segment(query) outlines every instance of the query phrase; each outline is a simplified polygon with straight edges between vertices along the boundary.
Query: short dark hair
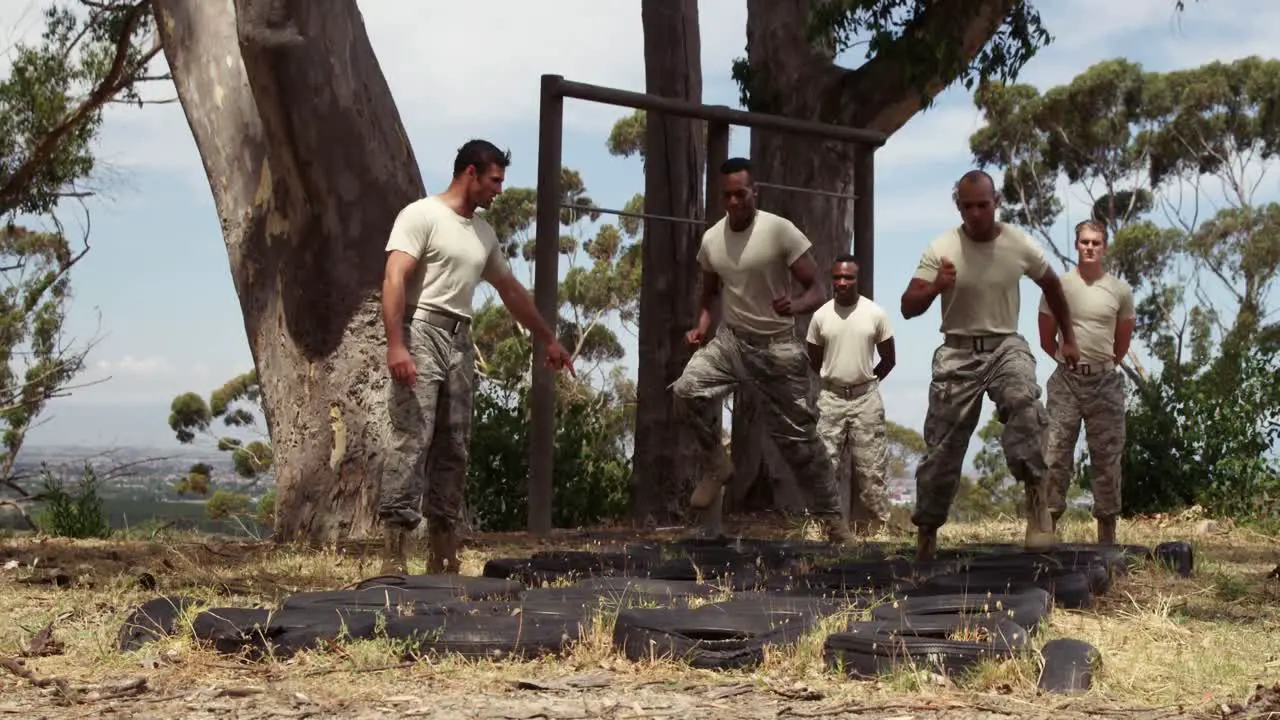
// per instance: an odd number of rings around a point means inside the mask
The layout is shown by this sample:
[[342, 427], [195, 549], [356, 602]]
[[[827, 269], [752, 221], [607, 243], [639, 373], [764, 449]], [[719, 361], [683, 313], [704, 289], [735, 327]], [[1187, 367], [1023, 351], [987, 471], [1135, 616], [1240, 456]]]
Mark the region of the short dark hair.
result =
[[953, 194], [958, 195], [958, 190], [960, 185], [966, 183], [975, 181], [981, 179], [985, 179], [991, 188], [994, 194], [998, 193], [998, 190], [991, 175], [982, 169], [973, 169], [964, 173], [955, 184]]
[[453, 177], [457, 178], [465, 172], [468, 167], [474, 166], [478, 172], [484, 172], [491, 164], [505, 169], [511, 162], [511, 151], [503, 151], [491, 142], [480, 139], [471, 139], [458, 149], [453, 166]]
[[839, 255], [834, 258], [833, 263], [851, 262], [856, 264], [857, 260], [855, 256], [851, 253], [846, 252]]
[[751, 173], [751, 162], [747, 158], [739, 157], [732, 157], [723, 162], [720, 167], [721, 174], [727, 175], [745, 171], [749, 174]]

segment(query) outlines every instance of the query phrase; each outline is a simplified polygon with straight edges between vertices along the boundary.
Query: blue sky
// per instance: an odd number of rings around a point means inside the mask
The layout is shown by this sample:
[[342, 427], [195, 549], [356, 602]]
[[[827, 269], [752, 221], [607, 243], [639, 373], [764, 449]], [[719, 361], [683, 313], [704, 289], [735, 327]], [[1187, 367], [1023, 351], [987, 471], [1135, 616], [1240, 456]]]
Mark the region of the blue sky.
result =
[[[43, 423], [30, 435], [30, 443], [173, 446], [165, 415], [172, 396], [189, 389], [204, 393], [252, 364], [208, 185], [185, 120], [177, 103], [143, 108], [112, 107], [99, 143], [101, 195], [90, 203], [93, 249], [74, 274], [76, 300], [69, 327], [81, 339], [99, 336], [84, 381], [103, 380], [51, 404]], [[450, 4], [402, 0], [366, 0], [359, 5], [431, 193], [445, 188], [454, 150], [470, 137], [485, 137], [513, 150], [508, 187], [531, 186], [535, 182], [539, 74], [556, 72], [570, 79], [643, 91], [644, 75], [639, 2], [558, 0], [553, 15], [545, 4], [489, 0]], [[897, 332], [899, 365], [884, 387], [888, 417], [918, 429], [924, 420], [931, 353], [939, 341], [937, 311], [906, 323], [896, 301], [926, 243], [959, 220], [949, 198], [950, 184], [971, 165], [967, 139], [983, 122], [962, 86], [944, 92], [934, 107], [912, 119], [878, 155], [876, 211], [877, 300], [887, 309]], [[1280, 26], [1280, 3], [1255, 0], [1191, 2], [1179, 18], [1172, 0], [1039, 0], [1042, 16], [1057, 40], [1029, 63], [1020, 80], [1045, 88], [1063, 83], [1100, 60], [1124, 55], [1152, 70], [1171, 70], [1255, 54], [1270, 56], [1274, 29]], [[640, 161], [610, 157], [604, 146], [610, 128], [625, 109], [568, 101], [565, 116], [564, 164], [581, 171], [597, 204], [617, 208], [644, 186]], [[705, 102], [737, 106], [737, 90], [729, 75], [732, 59], [744, 53], [745, 1], [705, 0], [701, 4]], [[38, 2], [9, 0], [0, 14], [0, 49], [38, 32]], [[1034, 344], [1038, 288], [1024, 283], [1021, 329]], [[747, 130], [734, 129], [732, 151], [747, 153]], [[1080, 218], [1082, 192], [1073, 192], [1071, 222]], [[1259, 196], [1275, 197], [1275, 181], [1266, 180]], [[1040, 357], [1040, 379], [1047, 379], [1052, 363]], [[156, 87], [150, 96], [172, 96], [171, 88]]]

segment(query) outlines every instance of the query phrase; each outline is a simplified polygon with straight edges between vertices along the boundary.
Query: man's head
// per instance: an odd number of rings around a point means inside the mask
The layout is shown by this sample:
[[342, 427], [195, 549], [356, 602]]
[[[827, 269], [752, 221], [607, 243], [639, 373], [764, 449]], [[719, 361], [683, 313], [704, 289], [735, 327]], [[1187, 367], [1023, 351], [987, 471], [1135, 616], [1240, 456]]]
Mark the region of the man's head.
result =
[[972, 170], [965, 173], [955, 185], [952, 198], [961, 214], [966, 234], [971, 238], [979, 240], [989, 240], [994, 234], [996, 209], [999, 202], [999, 195], [989, 174], [981, 170]]
[[453, 183], [461, 187], [467, 202], [481, 208], [488, 209], [494, 198], [501, 193], [505, 177], [505, 170], [511, 162], [510, 152], [501, 150], [493, 144], [485, 140], [473, 139], [464, 144], [457, 152], [453, 169]]
[[857, 301], [859, 294], [858, 287], [859, 267], [852, 254], [844, 253], [834, 259], [831, 271], [833, 294], [835, 301], [839, 304], [845, 306], [852, 305]]
[[1108, 244], [1108, 231], [1105, 225], [1098, 221], [1090, 219], [1078, 223], [1075, 228], [1076, 247], [1080, 264], [1089, 265], [1101, 263]]
[[726, 212], [732, 226], [742, 227], [750, 221], [756, 209], [756, 200], [755, 187], [751, 177], [751, 168], [750, 161], [744, 158], [737, 157], [726, 160], [720, 167], [720, 172], [724, 176], [723, 191]]

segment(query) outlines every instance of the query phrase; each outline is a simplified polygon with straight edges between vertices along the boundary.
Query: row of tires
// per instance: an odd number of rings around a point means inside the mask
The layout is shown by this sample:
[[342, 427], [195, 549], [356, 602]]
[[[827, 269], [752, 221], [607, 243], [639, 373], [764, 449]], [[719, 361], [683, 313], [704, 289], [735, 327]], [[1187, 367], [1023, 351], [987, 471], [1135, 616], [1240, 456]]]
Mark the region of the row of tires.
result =
[[[856, 676], [877, 675], [906, 664], [956, 672], [985, 658], [1011, 657], [1022, 651], [1054, 607], [1087, 607], [1134, 563], [1153, 558], [1189, 562], [1190, 547], [1062, 546], [1046, 553], [1028, 554], [1011, 547], [967, 546], [925, 564], [898, 557], [841, 561], [822, 548], [784, 544], [751, 547], [687, 546], [683, 558], [627, 552], [625, 564], [607, 553], [542, 553], [517, 561], [492, 561], [484, 576], [422, 575], [369, 578], [351, 589], [302, 592], [287, 595], [277, 608], [206, 607], [181, 595], [159, 597], [139, 607], [121, 627], [118, 646], [127, 651], [174, 632], [180, 618], [192, 610], [191, 634], [220, 652], [254, 658], [286, 656], [344, 639], [386, 638], [398, 644], [406, 656], [456, 654], [473, 658], [527, 658], [562, 652], [591, 634], [594, 624], [613, 617], [612, 644], [630, 660], [675, 658], [699, 668], [736, 668], [760, 664], [768, 647], [787, 646], [825, 628], [824, 656], [828, 665]], [[676, 563], [692, 566], [697, 578], [667, 577]], [[1065, 653], [1074, 669], [1088, 653], [1078, 648]], [[531, 586], [530, 577], [551, 575], [557, 586]], [[869, 613], [865, 622], [846, 619]]]

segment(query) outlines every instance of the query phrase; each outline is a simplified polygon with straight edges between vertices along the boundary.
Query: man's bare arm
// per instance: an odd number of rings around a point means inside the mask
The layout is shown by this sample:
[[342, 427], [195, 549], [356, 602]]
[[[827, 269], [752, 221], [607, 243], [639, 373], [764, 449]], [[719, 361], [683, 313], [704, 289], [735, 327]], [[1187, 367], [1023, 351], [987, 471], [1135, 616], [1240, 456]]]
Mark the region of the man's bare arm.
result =
[[806, 343], [810, 368], [816, 373], [820, 373], [821, 369], [825, 350], [824, 346], [818, 345], [811, 342]]
[[382, 313], [388, 348], [405, 347], [404, 326], [406, 291], [407, 280], [416, 268], [418, 260], [411, 255], [399, 250], [392, 250], [387, 254], [382, 289]]
[[502, 301], [514, 318], [548, 345], [556, 340], [554, 333], [537, 308], [532, 295], [509, 271], [491, 283], [497, 291]]
[[940, 293], [935, 283], [918, 278], [912, 278], [909, 283], [901, 298], [901, 313], [905, 319], [910, 319], [924, 314], [930, 307], [935, 297]]
[[1058, 349], [1057, 334], [1057, 324], [1053, 316], [1050, 313], [1038, 312], [1038, 327], [1040, 346], [1049, 357], [1056, 359]]
[[792, 300], [792, 313], [797, 315], [811, 313], [824, 303], [825, 299], [822, 288], [817, 279], [817, 267], [812, 252], [806, 252], [790, 266], [791, 274], [803, 289], [803, 293], [798, 297]]
[[710, 327], [714, 305], [721, 295], [722, 289], [721, 281], [717, 273], [703, 269], [702, 275], [701, 290], [699, 297], [699, 315], [696, 328], [705, 329]]
[[883, 381], [896, 365], [896, 348], [894, 338], [890, 337], [879, 343], [876, 346], [880, 359], [873, 371], [878, 380]]
[[1130, 348], [1132, 336], [1136, 326], [1136, 317], [1129, 318], [1118, 318], [1116, 324], [1114, 343], [1115, 363], [1120, 364], [1127, 355]]
[[1070, 309], [1059, 277], [1050, 266], [1040, 278], [1035, 281], [1044, 293], [1045, 298], [1063, 338], [1064, 343], [1075, 344], [1075, 337], [1070, 314]]

